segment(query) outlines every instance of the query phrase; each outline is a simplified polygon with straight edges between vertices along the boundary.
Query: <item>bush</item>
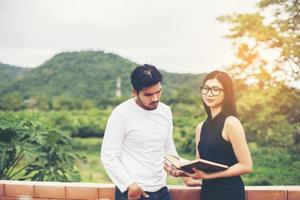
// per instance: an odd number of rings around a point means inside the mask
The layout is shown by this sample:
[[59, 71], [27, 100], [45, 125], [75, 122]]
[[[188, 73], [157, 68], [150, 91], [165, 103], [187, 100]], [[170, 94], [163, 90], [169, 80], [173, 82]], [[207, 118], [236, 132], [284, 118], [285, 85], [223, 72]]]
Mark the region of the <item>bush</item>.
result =
[[0, 153], [1, 157], [0, 168], [0, 179], [15, 180], [51, 181], [80, 181], [80, 174], [74, 169], [76, 155], [72, 153], [71, 145], [71, 139], [60, 132], [42, 123], [36, 118], [27, 118], [21, 115], [18, 116], [11, 113], [0, 113]]

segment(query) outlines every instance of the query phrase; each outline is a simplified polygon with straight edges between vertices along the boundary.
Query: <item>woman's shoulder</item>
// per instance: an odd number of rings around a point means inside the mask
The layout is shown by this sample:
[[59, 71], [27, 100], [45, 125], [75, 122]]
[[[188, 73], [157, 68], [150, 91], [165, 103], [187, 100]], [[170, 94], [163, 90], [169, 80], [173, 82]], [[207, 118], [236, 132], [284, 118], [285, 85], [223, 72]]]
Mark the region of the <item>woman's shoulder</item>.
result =
[[197, 124], [196, 129], [197, 132], [201, 131], [203, 125], [205, 121], [201, 121], [201, 122]]
[[243, 133], [243, 128], [241, 123], [239, 119], [235, 116], [234, 116], [231, 115], [226, 117], [224, 125], [225, 131], [226, 132], [230, 135], [231, 134], [236, 134]]
[[225, 125], [230, 126], [240, 125], [241, 123], [239, 119], [238, 118], [238, 117], [232, 115], [228, 115], [227, 117], [226, 115], [225, 121]]
[[239, 123], [240, 123], [240, 120], [238, 119], [239, 118], [233, 115], [227, 115], [225, 119], [225, 122], [230, 124]]
[[199, 123], [198, 124], [196, 127], [195, 136], [196, 144], [197, 146], [200, 140], [201, 133], [202, 127], [205, 121], [203, 121]]
[[201, 122], [197, 124], [196, 129], [196, 133], [195, 131], [196, 137], [197, 138], [199, 138], [201, 134], [201, 132], [203, 125], [205, 122], [206, 121], [201, 121]]

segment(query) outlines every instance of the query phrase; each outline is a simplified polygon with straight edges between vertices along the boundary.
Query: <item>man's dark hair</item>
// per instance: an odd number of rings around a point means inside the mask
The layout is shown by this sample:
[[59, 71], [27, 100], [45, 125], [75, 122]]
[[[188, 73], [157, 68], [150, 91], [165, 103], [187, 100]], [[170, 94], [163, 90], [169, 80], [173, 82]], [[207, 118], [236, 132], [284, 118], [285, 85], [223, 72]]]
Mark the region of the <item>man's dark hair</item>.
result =
[[155, 66], [147, 64], [143, 64], [145, 65], [140, 65], [135, 68], [131, 74], [131, 82], [133, 89], [137, 92], [147, 87], [149, 87], [158, 83], [162, 81], [163, 80], [163, 76], [162, 74]]

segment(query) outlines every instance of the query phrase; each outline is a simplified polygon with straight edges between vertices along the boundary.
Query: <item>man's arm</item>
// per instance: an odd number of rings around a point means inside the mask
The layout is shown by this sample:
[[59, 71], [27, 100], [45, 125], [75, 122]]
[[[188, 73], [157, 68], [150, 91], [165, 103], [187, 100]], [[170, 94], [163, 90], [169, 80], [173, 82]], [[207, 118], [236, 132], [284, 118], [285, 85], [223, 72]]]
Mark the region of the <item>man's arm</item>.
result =
[[122, 146], [125, 135], [125, 125], [126, 121], [124, 117], [118, 112], [114, 110], [108, 120], [102, 144], [101, 155], [101, 160], [104, 167], [107, 173], [113, 182], [120, 190], [122, 192], [126, 191], [131, 184], [135, 182], [133, 179], [128, 173], [120, 161], [120, 157], [122, 149]]
[[165, 155], [170, 155], [168, 154], [173, 155], [179, 157], [177, 152], [176, 149], [173, 138], [173, 128], [172, 113], [170, 109], [168, 114], [169, 116], [169, 131], [167, 139], [165, 145]]

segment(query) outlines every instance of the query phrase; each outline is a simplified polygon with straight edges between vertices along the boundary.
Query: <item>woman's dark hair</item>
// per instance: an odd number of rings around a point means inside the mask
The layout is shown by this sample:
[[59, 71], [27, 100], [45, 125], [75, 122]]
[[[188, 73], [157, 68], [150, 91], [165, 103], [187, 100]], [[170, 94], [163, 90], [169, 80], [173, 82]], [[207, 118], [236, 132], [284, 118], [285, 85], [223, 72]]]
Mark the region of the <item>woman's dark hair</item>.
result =
[[[212, 71], [206, 76], [204, 80], [203, 85], [204, 86], [207, 80], [213, 79], [217, 79], [222, 85], [224, 90], [223, 89], [224, 94], [224, 98], [222, 106], [222, 112], [223, 112], [227, 115], [231, 115], [237, 117], [238, 117], [237, 114], [236, 104], [234, 87], [233, 82], [229, 74], [221, 71]], [[203, 104], [209, 119], [213, 118], [212, 117], [210, 108], [203, 102]]]
[[145, 65], [140, 65], [136, 67], [133, 71], [131, 75], [131, 83], [133, 88], [137, 93], [141, 90], [147, 87], [154, 85], [163, 80], [163, 76], [161, 72], [154, 66], [147, 64], [143, 64]]

